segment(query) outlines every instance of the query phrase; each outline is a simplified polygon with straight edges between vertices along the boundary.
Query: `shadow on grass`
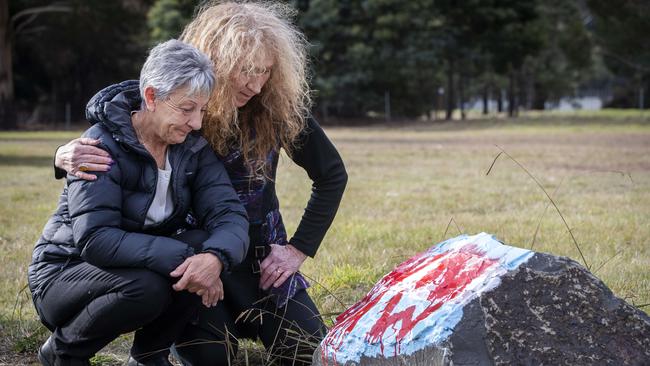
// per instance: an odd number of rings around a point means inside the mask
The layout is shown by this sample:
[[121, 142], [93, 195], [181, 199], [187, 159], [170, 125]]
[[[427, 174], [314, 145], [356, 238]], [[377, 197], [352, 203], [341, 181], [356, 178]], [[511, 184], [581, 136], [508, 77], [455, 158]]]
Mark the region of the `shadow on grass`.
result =
[[0, 365], [24, 365], [37, 363], [36, 354], [37, 349], [47, 337], [49, 333], [47, 329], [39, 323], [37, 319], [25, 319], [0, 317], [0, 328], [2, 335], [0, 342]]
[[53, 157], [49, 156], [38, 156], [4, 155], [0, 154], [0, 166], [30, 166], [39, 167], [48, 166], [52, 166], [53, 162]]

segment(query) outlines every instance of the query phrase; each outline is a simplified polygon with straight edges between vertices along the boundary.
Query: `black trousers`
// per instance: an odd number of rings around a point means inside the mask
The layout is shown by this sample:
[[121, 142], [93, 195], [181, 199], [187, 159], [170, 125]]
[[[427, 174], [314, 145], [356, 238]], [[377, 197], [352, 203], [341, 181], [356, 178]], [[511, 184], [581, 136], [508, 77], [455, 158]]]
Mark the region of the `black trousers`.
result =
[[175, 349], [183, 364], [189, 366], [232, 365], [238, 349], [238, 338], [261, 339], [268, 353], [268, 358], [264, 361], [264, 365], [310, 365], [313, 352], [326, 333], [326, 328], [316, 307], [306, 291], [300, 291], [284, 307], [278, 308], [273, 300], [258, 288], [260, 275], [252, 272], [251, 264], [254, 259], [249, 258], [230, 273], [220, 275], [224, 286], [224, 300], [219, 302], [217, 306], [212, 308], [201, 307], [198, 320], [189, 324], [175, 345]]
[[[88, 359], [121, 334], [136, 330], [131, 354], [141, 361], [146, 361], [149, 357], [169, 354], [169, 348], [191, 319], [195, 319], [201, 303], [199, 296], [186, 291], [176, 292], [171, 287], [175, 280], [143, 268], [100, 268], [84, 262], [64, 269], [52, 282], [44, 293], [33, 301], [43, 323], [53, 332], [52, 337], [55, 352], [59, 357], [66, 358], [70, 357]], [[195, 247], [200, 245], [206, 234], [200, 231], [190, 231], [175, 237]]]

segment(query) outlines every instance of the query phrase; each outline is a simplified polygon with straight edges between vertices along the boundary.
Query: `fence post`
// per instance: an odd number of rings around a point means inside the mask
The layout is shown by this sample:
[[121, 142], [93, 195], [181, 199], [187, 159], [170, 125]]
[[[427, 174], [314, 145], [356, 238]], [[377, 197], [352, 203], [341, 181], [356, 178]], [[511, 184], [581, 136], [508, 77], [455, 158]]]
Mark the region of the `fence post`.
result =
[[639, 108], [642, 112], [644, 109], [644, 88], [642, 85], [639, 90]]

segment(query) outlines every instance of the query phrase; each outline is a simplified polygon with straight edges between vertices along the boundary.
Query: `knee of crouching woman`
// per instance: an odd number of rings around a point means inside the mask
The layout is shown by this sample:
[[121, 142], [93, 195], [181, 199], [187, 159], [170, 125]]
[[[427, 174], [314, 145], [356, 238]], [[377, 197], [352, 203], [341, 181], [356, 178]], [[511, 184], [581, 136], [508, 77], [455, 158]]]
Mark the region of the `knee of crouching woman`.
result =
[[170, 279], [166, 278], [161, 275], [146, 269], [140, 269], [132, 281], [127, 285], [122, 293], [124, 299], [138, 304], [137, 306], [143, 310], [146, 314], [157, 313], [162, 313], [172, 300], [172, 295], [173, 291]]

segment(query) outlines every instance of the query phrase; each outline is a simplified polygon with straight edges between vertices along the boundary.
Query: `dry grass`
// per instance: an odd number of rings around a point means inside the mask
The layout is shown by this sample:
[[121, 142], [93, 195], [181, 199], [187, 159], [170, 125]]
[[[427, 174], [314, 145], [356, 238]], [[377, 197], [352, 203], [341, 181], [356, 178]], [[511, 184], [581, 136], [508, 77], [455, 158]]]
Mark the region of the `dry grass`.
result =
[[[627, 116], [623, 119], [567, 119], [555, 116], [552, 120], [525, 120], [523, 124], [499, 121], [482, 121], [436, 124], [418, 123], [395, 128], [382, 127], [330, 128], [328, 133], [339, 149], [346, 163], [350, 179], [340, 211], [315, 260], [308, 260], [303, 271], [316, 282], [311, 291], [323, 314], [335, 315], [360, 298], [380, 276], [408, 257], [460, 232], [466, 233], [489, 232], [511, 245], [530, 248], [539, 225], [533, 249], [581, 260], [567, 229], [545, 195], [526, 173], [511, 160], [501, 157], [486, 177], [487, 171], [501, 147], [531, 172], [557, 203], [592, 269], [618, 295], [637, 305], [650, 303], [650, 152], [650, 126], [646, 119]], [[23, 291], [32, 248], [45, 222], [55, 207], [63, 182], [53, 180], [50, 156], [55, 148], [79, 132], [0, 133], [0, 269], [0, 364], [24, 364], [34, 360], [33, 353], [46, 334], [38, 324], [27, 293]], [[294, 231], [309, 195], [310, 184], [304, 172], [284, 157], [277, 178], [281, 205], [289, 231]], [[125, 359], [128, 341], [127, 337], [115, 342], [96, 364], [107, 365]]]
[[[305, 272], [323, 284], [347, 305], [359, 299], [379, 277], [401, 261], [447, 237], [463, 233], [489, 232], [511, 245], [530, 248], [535, 237], [534, 249], [582, 260], [565, 225], [543, 192], [527, 174], [511, 160], [502, 157], [496, 163], [490, 175], [486, 173], [501, 147], [523, 165], [536, 177], [558, 205], [592, 269], [618, 295], [637, 305], [650, 303], [650, 224], [650, 127], [644, 122], [591, 123], [559, 120], [554, 123], [534, 121], [518, 125], [505, 122], [471, 122], [468, 127], [455, 123], [428, 125], [421, 123], [400, 128], [341, 128], [328, 131], [346, 161], [350, 182], [338, 216], [316, 259], [306, 265]], [[309, 192], [309, 182], [305, 181], [303, 172], [285, 159], [278, 178], [283, 211], [291, 231], [302, 212], [301, 208]], [[316, 286], [314, 294], [324, 313], [339, 313], [342, 307], [327, 291]]]

